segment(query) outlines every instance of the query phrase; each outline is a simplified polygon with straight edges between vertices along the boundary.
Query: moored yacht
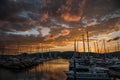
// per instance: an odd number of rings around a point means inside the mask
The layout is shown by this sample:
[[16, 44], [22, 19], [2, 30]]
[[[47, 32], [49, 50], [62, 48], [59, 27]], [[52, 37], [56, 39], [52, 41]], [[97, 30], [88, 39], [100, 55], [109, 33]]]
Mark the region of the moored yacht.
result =
[[77, 65], [75, 69], [76, 69], [75, 72], [76, 70], [76, 75], [74, 74], [74, 70], [69, 70], [71, 71], [66, 72], [67, 77], [68, 76], [67, 80], [74, 80], [75, 76], [74, 78], [75, 75], [76, 77], [76, 79], [75, 80], [111, 80], [109, 74], [108, 73], [108, 69], [100, 67], [93, 66], [89, 67], [90, 66], [85, 66], [81, 65], [80, 67], [80, 64], [79, 67]]

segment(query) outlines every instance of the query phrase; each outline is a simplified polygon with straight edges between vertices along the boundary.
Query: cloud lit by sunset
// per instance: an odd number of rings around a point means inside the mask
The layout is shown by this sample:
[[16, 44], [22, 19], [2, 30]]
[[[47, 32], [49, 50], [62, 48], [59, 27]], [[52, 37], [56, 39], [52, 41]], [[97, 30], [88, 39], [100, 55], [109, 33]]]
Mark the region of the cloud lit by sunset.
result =
[[71, 22], [79, 21], [81, 18], [80, 16], [71, 15], [68, 13], [64, 14], [61, 16], [64, 20]]
[[[42, 51], [42, 47], [43, 48], [51, 49], [51, 51], [73, 51], [74, 49], [74, 40], [78, 40], [78, 50], [79, 52], [83, 52], [83, 34], [85, 38], [86, 52], [87, 52], [87, 31], [89, 32], [89, 36], [90, 46], [91, 52], [98, 52], [95, 50], [94, 43], [98, 41], [99, 48], [101, 52], [104, 52], [103, 48], [102, 50], [103, 44], [103, 40], [107, 41], [106, 42], [106, 45], [110, 52], [119, 51], [117, 50], [119, 49], [115, 50], [115, 46], [120, 46], [120, 7], [117, 3], [118, 0], [1, 0], [0, 3], [0, 43], [1, 43], [7, 47], [7, 49], [12, 47], [13, 45], [16, 50], [16, 46], [18, 43], [21, 47], [25, 45], [32, 46], [35, 48], [34, 52], [38, 52], [36, 47], [40, 47], [40, 51]], [[28, 51], [24, 49], [23, 53]]]

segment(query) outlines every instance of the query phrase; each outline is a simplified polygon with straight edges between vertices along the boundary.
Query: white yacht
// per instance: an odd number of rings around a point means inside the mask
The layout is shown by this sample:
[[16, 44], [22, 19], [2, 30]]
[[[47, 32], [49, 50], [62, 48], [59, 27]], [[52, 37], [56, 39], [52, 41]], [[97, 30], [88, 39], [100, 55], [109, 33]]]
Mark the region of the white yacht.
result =
[[[111, 80], [109, 74], [108, 73], [108, 69], [106, 69], [101, 67], [91, 66], [93, 67], [85, 66], [81, 65], [82, 66], [78, 65], [80, 66], [75, 66], [77, 67], [73, 70], [69, 70], [71, 71], [66, 72], [67, 77], [68, 76], [67, 80]], [[75, 72], [76, 70], [76, 74]], [[75, 78], [77, 79], [74, 79]]]

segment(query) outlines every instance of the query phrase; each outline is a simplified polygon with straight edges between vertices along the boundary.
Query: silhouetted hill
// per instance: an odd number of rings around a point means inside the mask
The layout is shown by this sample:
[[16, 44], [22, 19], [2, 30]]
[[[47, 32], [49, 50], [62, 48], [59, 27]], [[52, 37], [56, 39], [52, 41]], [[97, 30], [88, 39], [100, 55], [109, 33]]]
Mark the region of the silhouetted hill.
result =
[[0, 56], [1, 58], [14, 57], [24, 57], [22, 58], [27, 57], [29, 57], [34, 58], [32, 57], [41, 58], [61, 58], [68, 59], [73, 57], [73, 55], [74, 55], [79, 58], [84, 56], [85, 57], [90, 56], [99, 57], [103, 57], [104, 59], [105, 55], [107, 57], [120, 57], [120, 51], [116, 52], [106, 53], [107, 54], [99, 53], [100, 54], [89, 52], [79, 52], [69, 51], [61, 52], [58, 51], [54, 52], [50, 52], [36, 53], [33, 54], [23, 53], [19, 55], [2, 55]]

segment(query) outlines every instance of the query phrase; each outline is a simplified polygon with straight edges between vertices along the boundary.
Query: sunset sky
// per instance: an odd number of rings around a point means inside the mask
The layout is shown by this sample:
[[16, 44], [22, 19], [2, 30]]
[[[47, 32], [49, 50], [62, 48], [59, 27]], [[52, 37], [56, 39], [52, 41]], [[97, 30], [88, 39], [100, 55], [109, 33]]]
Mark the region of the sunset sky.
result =
[[90, 46], [92, 52], [96, 52], [95, 48], [94, 47], [94, 42], [98, 42], [99, 47], [101, 51], [102, 52], [103, 41], [104, 39], [106, 42], [106, 46], [107, 50], [112, 51], [118, 50], [118, 45], [120, 45], [120, 4], [119, 6], [120, 0], [0, 0], [0, 44], [4, 44], [8, 46], [17, 44], [18, 43], [21, 45], [38, 45], [42, 44], [43, 47], [47, 48], [51, 48], [52, 51], [66, 51], [73, 50], [74, 43], [73, 42], [74, 40], [78, 40], [79, 46], [79, 51], [83, 52], [82, 39], [82, 35], [84, 34], [86, 40], [86, 31], [88, 31], [89, 32]]

